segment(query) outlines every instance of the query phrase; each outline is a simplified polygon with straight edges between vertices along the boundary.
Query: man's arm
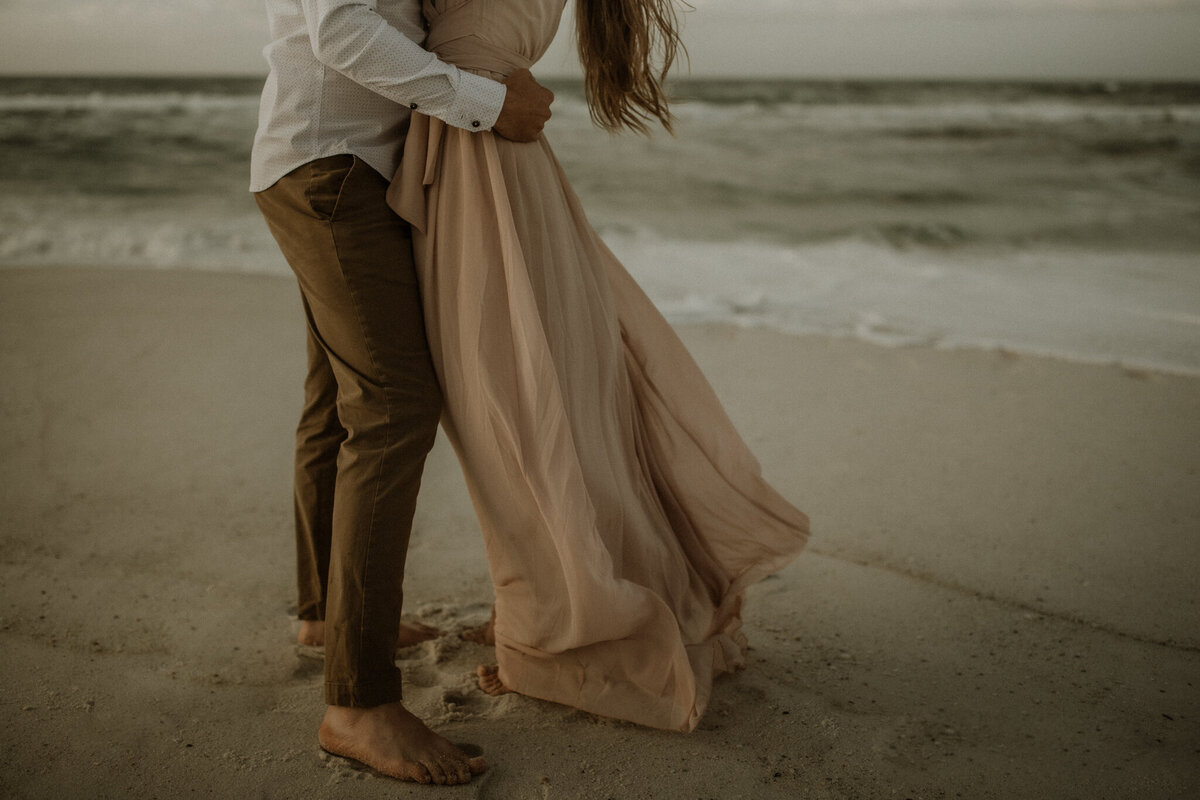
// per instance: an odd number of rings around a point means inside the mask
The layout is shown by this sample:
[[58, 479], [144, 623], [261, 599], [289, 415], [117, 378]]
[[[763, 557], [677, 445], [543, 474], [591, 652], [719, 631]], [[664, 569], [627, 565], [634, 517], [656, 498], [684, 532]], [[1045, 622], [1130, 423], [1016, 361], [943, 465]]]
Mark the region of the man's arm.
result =
[[496, 133], [523, 142], [536, 137], [549, 114], [549, 103], [553, 96], [534, 81], [521, 79], [515, 74], [504, 84], [469, 73], [443, 62], [387, 22], [377, 13], [375, 0], [301, 0], [313, 52], [318, 61], [383, 96], [464, 129], [477, 131], [491, 129], [499, 123]]

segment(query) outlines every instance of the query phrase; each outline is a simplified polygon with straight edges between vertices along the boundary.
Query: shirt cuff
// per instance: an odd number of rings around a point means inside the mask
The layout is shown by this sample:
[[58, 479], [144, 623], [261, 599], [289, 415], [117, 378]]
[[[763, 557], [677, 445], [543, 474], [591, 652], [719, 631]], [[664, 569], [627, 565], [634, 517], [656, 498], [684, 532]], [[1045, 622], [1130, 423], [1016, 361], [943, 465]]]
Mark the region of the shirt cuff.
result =
[[460, 70], [458, 84], [454, 99], [442, 120], [450, 125], [472, 131], [490, 130], [494, 125], [501, 111], [506, 96], [507, 88], [497, 81]]

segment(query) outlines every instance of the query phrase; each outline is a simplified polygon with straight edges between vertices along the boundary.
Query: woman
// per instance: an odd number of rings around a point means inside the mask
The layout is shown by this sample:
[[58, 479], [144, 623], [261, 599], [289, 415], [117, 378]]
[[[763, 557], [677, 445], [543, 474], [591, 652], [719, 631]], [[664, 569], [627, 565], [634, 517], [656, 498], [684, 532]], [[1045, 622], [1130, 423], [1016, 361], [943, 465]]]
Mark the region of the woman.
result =
[[[714, 394], [671, 328], [593, 231], [545, 139], [527, 145], [485, 134], [471, 134], [417, 114], [388, 197], [393, 209], [414, 226], [414, 246], [431, 349], [447, 403], [442, 423], [459, 456], [482, 527], [496, 596], [494, 629], [498, 671], [481, 673], [481, 685], [491, 691], [507, 689], [654, 727], [691, 731], [707, 705], [713, 676], [744, 664], [745, 641], [739, 631], [743, 589], [793, 559], [806, 540], [808, 520], [762, 481], [758, 465], [731, 425]], [[661, 82], [678, 42], [670, 0], [578, 0], [579, 41], [593, 116], [603, 127], [644, 129], [647, 118], [670, 124]], [[498, 78], [538, 60], [554, 36], [565, 0], [426, 0], [427, 49], [466, 70]]]

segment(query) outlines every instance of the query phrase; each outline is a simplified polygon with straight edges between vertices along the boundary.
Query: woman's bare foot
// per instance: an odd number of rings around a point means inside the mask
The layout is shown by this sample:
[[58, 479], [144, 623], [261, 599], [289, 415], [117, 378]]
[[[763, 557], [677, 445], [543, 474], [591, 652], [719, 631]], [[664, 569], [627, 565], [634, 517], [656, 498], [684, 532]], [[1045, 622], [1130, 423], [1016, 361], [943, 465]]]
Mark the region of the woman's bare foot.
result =
[[[436, 638], [443, 634], [439, 629], [417, 622], [410, 623], [402, 621], [399, 627], [397, 643], [397, 648], [403, 648]], [[313, 647], [324, 647], [324, 622], [320, 620], [301, 620], [300, 628], [297, 637], [297, 642], [302, 645]]]
[[327, 752], [360, 762], [383, 774], [396, 778], [424, 784], [454, 785], [468, 783], [472, 777], [485, 771], [488, 766], [482, 757], [471, 757], [431, 730], [399, 702], [364, 709], [328, 705], [318, 733], [319, 744]]
[[460, 633], [461, 638], [468, 641], [491, 646], [495, 646], [494, 624], [495, 626], [495, 606], [493, 605], [489, 621], [485, 625], [478, 627], [465, 630]]
[[512, 692], [499, 678], [497, 665], [482, 665], [477, 668], [477, 681], [481, 690], [490, 695], [494, 696], [498, 696]]

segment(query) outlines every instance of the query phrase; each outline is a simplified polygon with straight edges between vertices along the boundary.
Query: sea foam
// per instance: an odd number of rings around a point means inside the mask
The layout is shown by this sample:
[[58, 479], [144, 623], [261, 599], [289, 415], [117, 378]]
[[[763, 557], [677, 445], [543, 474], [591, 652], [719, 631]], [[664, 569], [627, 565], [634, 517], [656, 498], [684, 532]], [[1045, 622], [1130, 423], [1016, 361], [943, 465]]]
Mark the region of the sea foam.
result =
[[[912, 346], [996, 348], [1094, 363], [1113, 363], [1200, 376], [1200, 270], [1192, 254], [1136, 253], [1106, 254], [1062, 248], [1002, 252], [905, 249], [857, 238], [786, 246], [752, 240], [714, 242], [665, 237], [649, 229], [621, 228], [602, 231], [604, 240], [664, 314], [678, 324], [715, 323], [765, 327], [789, 333], [849, 337], [887, 346]], [[291, 273], [259, 217], [247, 215], [212, 216], [205, 221], [149, 214], [117, 226], [106, 220], [51, 219], [0, 228], [0, 265], [54, 267], [63, 265], [151, 269], [193, 269], [286, 276]]]
[[1092, 363], [1111, 363], [1200, 376], [1200, 270], [1193, 254], [1098, 253], [1061, 248], [1002, 252], [903, 251], [858, 239], [794, 246], [780, 246], [754, 242], [707, 243], [671, 240], [643, 233], [606, 235], [606, 241], [668, 318], [678, 322], [724, 322], [747, 326], [763, 326], [794, 333], [851, 337], [887, 346], [914, 346], [996, 348]]
[[[695, 81], [677, 85], [677, 136], [609, 137], [593, 128], [579, 84], [554, 84], [558, 99], [546, 134], [594, 224], [670, 319], [767, 326], [789, 332], [849, 336], [892, 346], [991, 347], [1196, 373], [1200, 365], [1200, 84], [951, 84], [920, 82]], [[0, 267], [94, 266], [290, 274], [246, 189], [261, 79], [37, 79], [0, 80]]]

